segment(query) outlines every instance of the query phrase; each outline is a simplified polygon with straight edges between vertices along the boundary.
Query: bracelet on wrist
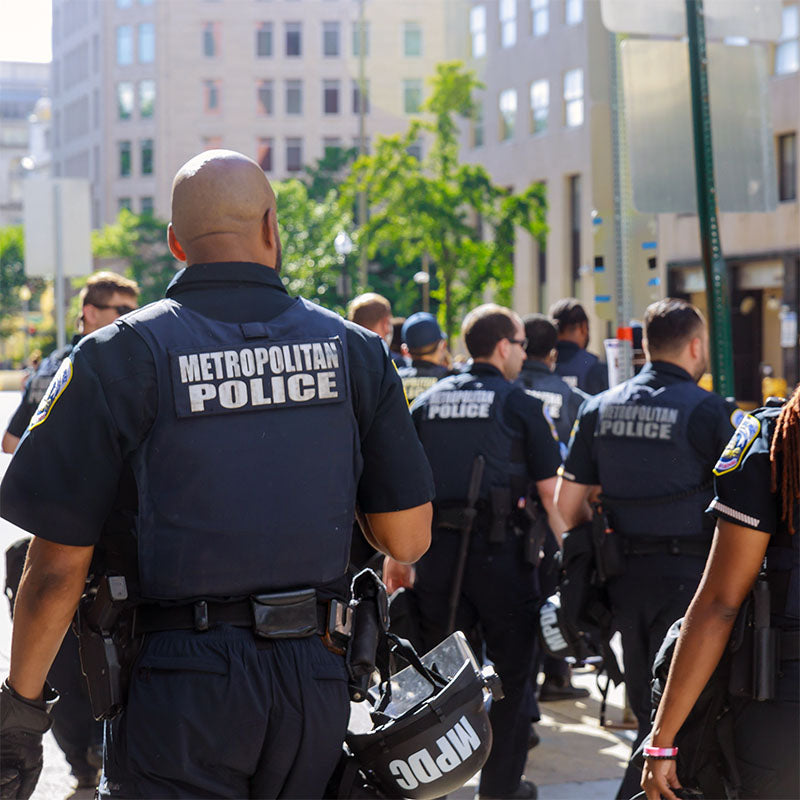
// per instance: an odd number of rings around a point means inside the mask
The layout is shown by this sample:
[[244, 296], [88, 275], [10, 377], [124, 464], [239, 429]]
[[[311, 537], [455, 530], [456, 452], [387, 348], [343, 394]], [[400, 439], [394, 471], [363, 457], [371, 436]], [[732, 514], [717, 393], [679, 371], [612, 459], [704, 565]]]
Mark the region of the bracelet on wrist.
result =
[[678, 752], [678, 747], [661, 747], [645, 746], [643, 749], [643, 754], [645, 758], [657, 760], [676, 760]]

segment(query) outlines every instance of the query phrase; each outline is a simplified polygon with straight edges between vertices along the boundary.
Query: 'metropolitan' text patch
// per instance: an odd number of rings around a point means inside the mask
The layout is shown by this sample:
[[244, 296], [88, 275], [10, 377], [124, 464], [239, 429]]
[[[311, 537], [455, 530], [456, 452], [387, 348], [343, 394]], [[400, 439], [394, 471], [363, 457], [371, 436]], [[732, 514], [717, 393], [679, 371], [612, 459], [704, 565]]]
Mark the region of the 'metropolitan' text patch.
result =
[[427, 407], [427, 419], [484, 419], [489, 418], [496, 393], [492, 390], [454, 390], [448, 391], [435, 392], [429, 399]]
[[273, 343], [205, 351], [170, 351], [170, 358], [173, 392], [177, 415], [181, 417], [292, 407], [343, 401], [346, 396], [344, 361], [341, 340], [337, 337], [331, 339]]
[[657, 440], [672, 440], [676, 433], [675, 426], [678, 421], [679, 413], [677, 409], [668, 407], [637, 405], [630, 404], [626, 405], [609, 405], [602, 408], [596, 435], [603, 436]]

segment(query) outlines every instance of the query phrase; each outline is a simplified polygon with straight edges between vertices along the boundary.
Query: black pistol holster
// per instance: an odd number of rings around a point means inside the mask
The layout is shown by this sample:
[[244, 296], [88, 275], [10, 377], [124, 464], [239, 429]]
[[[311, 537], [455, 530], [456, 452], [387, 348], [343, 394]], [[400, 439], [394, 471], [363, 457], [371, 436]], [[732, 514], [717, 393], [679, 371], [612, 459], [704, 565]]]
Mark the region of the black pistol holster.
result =
[[355, 703], [365, 699], [372, 675], [377, 665], [379, 645], [385, 640], [389, 627], [388, 598], [385, 586], [375, 572], [370, 569], [364, 569], [353, 578], [351, 607], [353, 611], [352, 630], [346, 653], [346, 664], [348, 672], [350, 697]]
[[626, 561], [621, 537], [613, 527], [606, 512], [600, 503], [592, 503], [592, 540], [594, 552], [594, 562], [597, 585], [603, 585], [610, 579], [619, 577], [626, 572]]

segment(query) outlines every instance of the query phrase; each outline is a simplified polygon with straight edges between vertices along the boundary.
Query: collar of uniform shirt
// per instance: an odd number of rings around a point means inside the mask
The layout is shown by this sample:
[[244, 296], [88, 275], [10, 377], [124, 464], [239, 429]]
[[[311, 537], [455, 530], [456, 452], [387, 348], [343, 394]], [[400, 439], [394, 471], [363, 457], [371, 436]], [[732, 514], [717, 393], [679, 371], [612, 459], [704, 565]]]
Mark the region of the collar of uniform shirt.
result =
[[552, 370], [550, 369], [549, 365], [541, 361], [534, 359], [526, 359], [522, 368], [525, 371], [539, 372], [548, 374], [552, 374]]
[[473, 362], [469, 371], [472, 374], [477, 374], [496, 375], [500, 377], [504, 377], [500, 370], [493, 365], [486, 362]]
[[661, 361], [657, 360], [652, 362], [647, 362], [639, 374], [650, 372], [656, 372], [662, 374], [667, 374], [679, 379], [693, 381], [692, 376], [685, 370], [681, 367], [671, 362]]
[[229, 284], [242, 285], [251, 284], [266, 285], [286, 293], [286, 290], [277, 272], [269, 266], [251, 262], [217, 262], [215, 263], [198, 263], [182, 269], [177, 273], [170, 283], [166, 291], [166, 296], [171, 297], [185, 288], [198, 289], [200, 284]]

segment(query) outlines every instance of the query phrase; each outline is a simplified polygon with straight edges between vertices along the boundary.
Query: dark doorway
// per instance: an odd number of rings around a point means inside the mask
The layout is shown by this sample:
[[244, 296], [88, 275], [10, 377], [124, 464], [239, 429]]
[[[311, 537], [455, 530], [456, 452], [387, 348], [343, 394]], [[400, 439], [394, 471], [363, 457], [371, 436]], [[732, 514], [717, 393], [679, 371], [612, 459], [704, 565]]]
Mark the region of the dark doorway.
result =
[[[759, 289], [734, 289], [732, 293], [731, 313], [735, 395], [737, 401], [761, 403], [761, 376], [759, 370], [762, 351], [762, 313], [763, 291]], [[735, 280], [735, 275], [730, 276]]]

